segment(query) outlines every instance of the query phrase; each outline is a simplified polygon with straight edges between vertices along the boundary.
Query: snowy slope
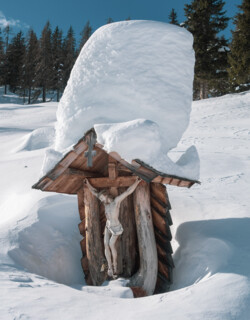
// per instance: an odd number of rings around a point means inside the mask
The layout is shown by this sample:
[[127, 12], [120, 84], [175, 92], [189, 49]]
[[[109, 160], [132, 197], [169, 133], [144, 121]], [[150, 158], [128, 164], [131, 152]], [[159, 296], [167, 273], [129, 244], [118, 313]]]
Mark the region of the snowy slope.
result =
[[80, 264], [81, 253], [79, 243], [80, 238], [77, 226], [79, 221], [75, 197], [43, 193], [30, 189], [32, 184], [38, 180], [45, 150], [52, 141], [57, 103], [50, 103], [28, 106], [5, 104], [0, 105], [0, 146], [1, 150], [0, 169], [0, 307], [0, 319], [11, 319], [102, 319], [105, 315], [114, 320], [119, 314], [119, 319], [189, 319], [248, 320], [250, 312], [250, 227], [249, 196], [250, 164], [249, 150], [250, 146], [250, 92], [193, 102], [190, 124], [177, 148], [169, 154], [175, 161], [188, 146], [193, 144], [197, 147], [201, 160], [201, 185], [188, 189], [169, 187], [169, 195], [172, 206], [174, 259], [176, 267], [174, 273], [174, 284], [171, 292], [141, 299], [131, 299], [131, 290], [122, 286], [122, 282], [116, 281], [101, 287], [89, 287], [84, 285]]

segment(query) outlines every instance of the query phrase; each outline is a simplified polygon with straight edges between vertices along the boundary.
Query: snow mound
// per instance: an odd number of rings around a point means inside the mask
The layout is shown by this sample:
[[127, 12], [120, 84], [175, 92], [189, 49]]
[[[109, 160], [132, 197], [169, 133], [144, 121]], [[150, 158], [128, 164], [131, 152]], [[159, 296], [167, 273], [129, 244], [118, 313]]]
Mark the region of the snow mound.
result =
[[[30, 225], [28, 220], [26, 224], [24, 219], [21, 229], [19, 227], [18, 237], [14, 246], [8, 253], [11, 258], [19, 265], [31, 272], [63, 284], [71, 285], [77, 283], [84, 283], [84, 279], [82, 269], [80, 263], [81, 252], [79, 244], [81, 238], [77, 227], [79, 220], [76, 198], [59, 195], [45, 198], [39, 201], [36, 205], [31, 208], [29, 215], [36, 217]], [[16, 233], [16, 230], [11, 231]]]
[[118, 152], [120, 156], [130, 163], [135, 157], [149, 164], [152, 164], [154, 168], [162, 172], [197, 180], [199, 179], [199, 157], [196, 148], [193, 146], [188, 149], [175, 164], [167, 155], [167, 148], [159, 127], [155, 122], [143, 119], [137, 119], [135, 120], [126, 122], [111, 124], [104, 124], [94, 125], [94, 128], [97, 134], [97, 141], [103, 145], [105, 150], [109, 153], [113, 151]]
[[18, 149], [18, 151], [24, 151], [22, 150], [30, 151], [45, 148], [50, 146], [53, 142], [55, 134], [55, 131], [53, 127], [45, 127], [43, 128], [39, 128], [32, 131], [31, 133], [24, 137], [24, 141]]
[[192, 47], [193, 38], [189, 32], [182, 28], [164, 23], [151, 21], [126, 21], [105, 25], [96, 31], [83, 48], [74, 66], [68, 83], [58, 107], [57, 116], [55, 147], [57, 151], [61, 151], [73, 144], [81, 138], [85, 132], [96, 124], [115, 123], [124, 122], [142, 118], [149, 119], [158, 124], [164, 141], [164, 149], [168, 150], [176, 146], [188, 125], [192, 99], [192, 88], [194, 61], [194, 55]]

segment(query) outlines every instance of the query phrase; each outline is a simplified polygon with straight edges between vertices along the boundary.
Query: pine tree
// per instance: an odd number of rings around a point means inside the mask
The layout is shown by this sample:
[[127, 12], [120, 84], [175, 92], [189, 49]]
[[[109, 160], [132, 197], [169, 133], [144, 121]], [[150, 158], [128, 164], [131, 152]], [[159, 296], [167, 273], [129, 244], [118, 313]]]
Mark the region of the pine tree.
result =
[[32, 103], [31, 102], [31, 96], [32, 88], [33, 88], [35, 84], [37, 65], [38, 61], [39, 45], [37, 37], [35, 33], [31, 28], [28, 33], [28, 38], [27, 36], [25, 55], [24, 59], [23, 76], [23, 84], [24, 92], [27, 88], [28, 92], [28, 104]]
[[229, 72], [230, 83], [232, 87], [232, 91], [242, 91], [250, 89], [250, 4], [249, 0], [243, 0], [242, 5], [239, 5], [240, 12], [235, 16], [234, 23], [236, 27], [232, 34], [231, 53], [229, 56], [229, 61], [230, 65]]
[[52, 37], [52, 45], [53, 65], [53, 69], [52, 80], [52, 84], [53, 90], [56, 90], [57, 94], [57, 101], [59, 101], [60, 95], [60, 94], [63, 90], [63, 65], [64, 61], [63, 54], [63, 49], [62, 32], [57, 26], [54, 31]]
[[7, 76], [7, 84], [9, 84], [12, 91], [15, 92], [18, 87], [20, 88], [20, 85], [22, 76], [23, 64], [25, 52], [25, 40], [22, 31], [21, 31], [17, 33], [17, 34], [11, 41], [10, 45], [8, 46], [8, 50], [6, 54], [8, 71]]
[[169, 15], [169, 18], [170, 24], [179, 25], [177, 18], [177, 14], [175, 10], [173, 9], [172, 9]]
[[82, 48], [90, 37], [92, 33], [92, 26], [91, 28], [90, 23], [88, 20], [84, 27], [81, 33], [81, 38], [79, 48], [79, 52], [80, 52]]
[[7, 94], [8, 76], [9, 72], [9, 68], [11, 67], [8, 63], [7, 59], [7, 55], [9, 47], [9, 41], [11, 30], [10, 26], [8, 25], [4, 28], [3, 32], [4, 36], [4, 54], [3, 69], [3, 80], [5, 88], [4, 93]]
[[76, 42], [73, 29], [70, 25], [66, 38], [64, 40], [63, 47], [64, 57], [64, 61], [63, 66], [64, 64], [63, 71], [63, 83], [64, 87], [65, 87], [69, 78], [71, 71], [76, 59], [76, 49], [75, 44]]
[[114, 20], [110, 17], [106, 20], [106, 24], [109, 24], [114, 22]]
[[36, 85], [40, 87], [42, 87], [42, 97], [44, 103], [46, 100], [46, 96], [47, 90], [51, 89], [52, 83], [51, 75], [53, 72], [52, 46], [52, 33], [51, 29], [50, 24], [51, 23], [47, 22], [42, 32], [41, 38], [40, 38], [39, 42], [39, 46], [38, 61], [36, 71]]
[[199, 98], [203, 99], [208, 97], [209, 90], [214, 90], [214, 85], [226, 77], [226, 71], [227, 51], [228, 44], [224, 37], [219, 36], [218, 33], [226, 28], [229, 19], [225, 16], [225, 12], [223, 9], [225, 3], [221, 0], [193, 0], [191, 4], [186, 4], [184, 11], [188, 21], [185, 21], [185, 25], [189, 31], [194, 35], [194, 48], [196, 61], [195, 66], [195, 71], [194, 92], [199, 91]]
[[4, 62], [5, 58], [4, 49], [4, 43], [2, 35], [2, 31], [0, 27], [0, 85], [3, 85], [4, 83]]

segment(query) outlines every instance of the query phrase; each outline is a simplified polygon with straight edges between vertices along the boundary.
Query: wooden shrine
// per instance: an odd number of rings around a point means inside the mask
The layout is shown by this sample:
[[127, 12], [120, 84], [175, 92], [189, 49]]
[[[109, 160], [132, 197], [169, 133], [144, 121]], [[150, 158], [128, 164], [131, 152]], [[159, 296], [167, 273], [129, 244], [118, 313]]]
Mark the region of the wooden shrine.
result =
[[117, 260], [118, 276], [129, 279], [129, 285], [136, 296], [150, 295], [154, 293], [161, 293], [167, 291], [172, 281], [172, 271], [174, 267], [172, 256], [173, 251], [170, 242], [172, 238], [170, 228], [172, 224], [170, 213], [171, 208], [165, 184], [189, 188], [195, 183], [199, 182], [159, 172], [145, 163], [137, 159], [130, 164], [123, 159], [115, 152], [107, 153], [100, 144], [96, 142], [96, 133], [92, 128], [84, 136], [50, 171], [35, 184], [32, 188], [46, 191], [77, 195], [80, 219], [79, 230], [83, 238], [80, 243], [82, 251], [82, 257], [81, 262], [87, 285], [101, 285], [107, 278], [107, 271], [103, 240], [106, 223], [106, 217], [103, 203], [91, 193], [84, 182], [86, 178], [96, 190], [108, 189], [113, 196], [121, 194], [136, 181], [137, 177], [143, 179], [132, 193], [120, 203], [119, 219], [124, 230], [116, 244], [118, 255]]

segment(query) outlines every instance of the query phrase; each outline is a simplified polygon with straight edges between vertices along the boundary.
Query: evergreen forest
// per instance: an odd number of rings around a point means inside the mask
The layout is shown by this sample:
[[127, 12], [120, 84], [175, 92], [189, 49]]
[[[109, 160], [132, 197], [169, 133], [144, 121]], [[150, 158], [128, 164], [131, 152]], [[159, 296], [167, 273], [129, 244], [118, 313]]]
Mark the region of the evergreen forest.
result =
[[[195, 64], [195, 73], [193, 91], [194, 100], [204, 99], [210, 97], [223, 95], [229, 93], [244, 91], [250, 89], [250, 0], [243, 0], [235, 17], [233, 17], [234, 28], [231, 39], [225, 39], [222, 33], [228, 26], [229, 19], [224, 8], [225, 2], [221, 0], [192, 0], [190, 4], [185, 5], [184, 9], [186, 20], [180, 23], [173, 7], [165, 21], [186, 29], [192, 33], [194, 38]], [[71, 70], [82, 48], [88, 40], [93, 31], [89, 21], [83, 27], [79, 43], [77, 43], [74, 30], [71, 26], [65, 36], [57, 25], [53, 30], [49, 21], [47, 21], [39, 37], [31, 28], [26, 35], [21, 30], [14, 35], [9, 25], [0, 30], [0, 86], [4, 87], [5, 95], [8, 90], [23, 97], [23, 102], [29, 104], [37, 101], [39, 96], [42, 102], [47, 101], [49, 92], [54, 94], [54, 100], [59, 101], [69, 78]], [[114, 23], [113, 18], [108, 18], [106, 23]]]

